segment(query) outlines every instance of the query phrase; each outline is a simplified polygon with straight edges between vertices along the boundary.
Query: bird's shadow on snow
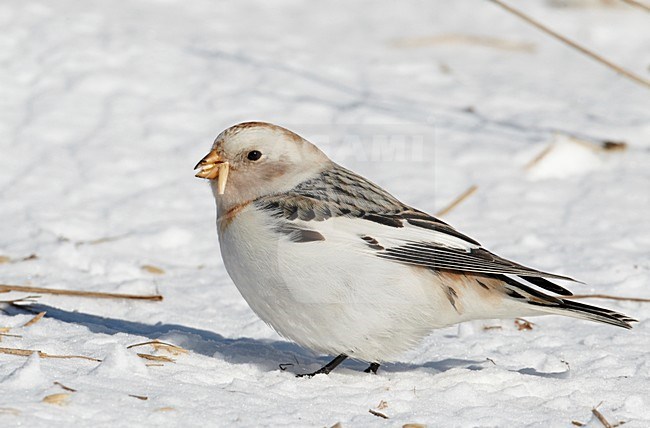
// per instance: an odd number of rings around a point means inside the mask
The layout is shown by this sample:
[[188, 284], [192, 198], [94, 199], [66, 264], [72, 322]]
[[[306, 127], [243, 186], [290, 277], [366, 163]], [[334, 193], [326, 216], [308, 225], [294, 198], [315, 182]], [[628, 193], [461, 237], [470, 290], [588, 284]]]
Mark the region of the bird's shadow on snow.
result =
[[[222, 359], [232, 364], [252, 364], [264, 371], [284, 370], [295, 373], [307, 373], [313, 371], [327, 364], [332, 357], [318, 356], [292, 342], [249, 338], [227, 338], [215, 332], [177, 324], [161, 323], [149, 324], [141, 322], [106, 317], [75, 311], [68, 311], [43, 304], [31, 304], [28, 312], [46, 312], [46, 317], [67, 323], [82, 325], [94, 333], [111, 335], [121, 333], [170, 342], [201, 355]], [[390, 373], [422, 370], [440, 373], [456, 368], [478, 371], [494, 365], [492, 360], [474, 360], [449, 358], [420, 364], [404, 363], [391, 363], [382, 365], [381, 371]], [[542, 372], [532, 368], [525, 368], [517, 370], [509, 370], [523, 374], [549, 378], [565, 378], [569, 372], [553, 373]], [[340, 367], [364, 375], [363, 370], [369, 367], [367, 363], [349, 359]], [[20, 307], [11, 307], [2, 311], [9, 315], [24, 313]]]

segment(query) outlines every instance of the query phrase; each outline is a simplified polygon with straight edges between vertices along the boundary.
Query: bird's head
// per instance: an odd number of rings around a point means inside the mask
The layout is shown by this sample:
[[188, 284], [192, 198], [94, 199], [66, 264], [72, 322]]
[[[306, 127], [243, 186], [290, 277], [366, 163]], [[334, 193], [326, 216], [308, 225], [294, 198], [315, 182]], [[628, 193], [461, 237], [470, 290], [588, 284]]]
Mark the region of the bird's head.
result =
[[260, 197], [283, 192], [289, 190], [298, 184], [315, 176], [331, 164], [330, 159], [315, 146], [291, 131], [278, 126], [262, 122], [246, 122], [231, 127], [222, 132], [215, 140], [211, 151], [194, 167], [198, 170], [196, 177], [209, 179], [220, 209], [225, 209]]

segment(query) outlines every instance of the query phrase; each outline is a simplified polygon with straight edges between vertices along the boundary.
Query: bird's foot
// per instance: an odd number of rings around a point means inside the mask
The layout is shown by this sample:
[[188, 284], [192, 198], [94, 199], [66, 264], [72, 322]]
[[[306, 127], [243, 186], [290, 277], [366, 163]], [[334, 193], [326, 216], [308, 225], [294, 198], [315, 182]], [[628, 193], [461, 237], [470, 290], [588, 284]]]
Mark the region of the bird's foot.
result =
[[341, 354], [334, 359], [330, 362], [318, 370], [312, 373], [301, 374], [297, 374], [296, 377], [303, 378], [301, 377], [306, 377], [310, 378], [318, 374], [328, 374], [342, 362], [347, 358], [347, 355]]
[[380, 365], [379, 363], [371, 363], [369, 367], [363, 371], [366, 373], [371, 373], [376, 375]]

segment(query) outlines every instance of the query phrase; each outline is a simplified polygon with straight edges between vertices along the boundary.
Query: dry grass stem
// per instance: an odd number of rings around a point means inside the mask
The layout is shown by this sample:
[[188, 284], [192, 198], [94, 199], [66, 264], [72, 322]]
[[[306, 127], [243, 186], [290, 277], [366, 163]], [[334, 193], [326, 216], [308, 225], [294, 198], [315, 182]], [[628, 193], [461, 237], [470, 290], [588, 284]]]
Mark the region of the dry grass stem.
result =
[[472, 195], [478, 190], [478, 186], [472, 185], [460, 195], [444, 208], [440, 210], [436, 213], [436, 216], [440, 217], [444, 216], [450, 212], [454, 209], [461, 203]]
[[602, 141], [601, 146], [602, 150], [607, 151], [623, 151], [627, 149], [627, 143], [623, 142], [611, 141]]
[[36, 315], [33, 318], [23, 325], [23, 327], [28, 327], [33, 325], [40, 321], [45, 315], [46, 313], [47, 312], [44, 311], [40, 312]]
[[380, 400], [380, 402], [377, 407], [378, 410], [382, 410], [387, 408], [388, 407], [388, 403], [386, 401], [382, 400]]
[[[0, 332], [0, 337], [4, 336], [5, 337], [9, 337], [22, 338], [22, 336], [20, 335], [6, 333]], [[1, 337], [0, 340], [1, 342]]]
[[160, 356], [148, 354], [141, 353], [137, 353], [138, 356], [144, 359], [152, 361], [167, 362], [175, 362], [175, 360], [169, 357], [165, 356]]
[[[568, 135], [556, 133], [556, 139], [559, 135], [563, 135], [566, 137], [573, 143], [577, 144], [595, 152], [610, 152], [623, 151], [627, 149], [627, 143], [618, 141], [604, 141], [596, 142], [588, 141]], [[555, 141], [547, 145], [543, 150], [527, 163], [524, 167], [525, 170], [530, 170], [548, 155], [556, 146]]]
[[613, 427], [600, 411], [599, 412], [597, 408], [602, 402], [596, 406], [592, 408], [592, 412], [605, 428], [613, 428]]
[[56, 380], [53, 384], [58, 386], [67, 391], [72, 392], [76, 392], [77, 390], [64, 385], [61, 383], [57, 381]]
[[486, 331], [493, 330], [497, 330], [502, 329], [502, 326], [498, 325], [485, 325], [487, 326], [483, 326], [483, 330]]
[[83, 297], [100, 298], [128, 299], [139, 300], [160, 301], [164, 300], [162, 295], [138, 295], [115, 293], [110, 293], [86, 291], [70, 290], [54, 289], [37, 287], [0, 284], [0, 292], [7, 291], [15, 291], [39, 293], [57, 295], [62, 295]]
[[410, 38], [405, 38], [394, 40], [391, 44], [392, 47], [399, 48], [416, 48], [447, 44], [460, 44], [480, 46], [510, 51], [535, 52], [535, 44], [526, 42], [515, 41], [486, 36], [481, 36], [465, 34], [441, 34], [441, 35]]
[[0, 414], [9, 414], [16, 415], [14, 416], [20, 415], [21, 412], [17, 409], [11, 408], [0, 408]]
[[553, 143], [549, 143], [543, 150], [524, 166], [524, 170], [529, 170], [533, 167], [548, 155], [552, 150], [555, 147]]
[[552, 30], [519, 10], [512, 7], [500, 0], [489, 0], [493, 3], [499, 6], [505, 10], [530, 24], [547, 34], [555, 38], [565, 44], [577, 50], [625, 77], [643, 86], [647, 89], [650, 89], [650, 81], [627, 70], [613, 63], [601, 56], [580, 45]]
[[627, 143], [618, 141], [601, 141], [597, 142], [585, 140], [568, 135], [567, 137], [571, 142], [582, 146], [592, 151], [597, 152], [602, 152], [623, 151], [627, 149]]
[[11, 263], [16, 263], [20, 262], [34, 260], [39, 258], [36, 254], [29, 254], [31, 255], [27, 256], [17, 259], [13, 259], [7, 256], [1, 255], [0, 256], [0, 264]]
[[164, 274], [165, 272], [163, 269], [152, 265], [145, 265], [141, 266], [142, 271], [143, 270], [153, 274], [160, 275]]
[[[127, 233], [123, 235], [114, 236], [110, 237], [106, 237], [90, 240], [80, 241], [76, 241], [75, 244], [76, 246], [87, 245], [95, 245], [114, 241], [125, 238], [129, 236]], [[69, 239], [65, 238], [62, 240], [69, 241]]]
[[428, 427], [424, 424], [414, 423], [407, 423], [402, 426], [402, 428], [424, 428]]
[[148, 398], [147, 396], [136, 395], [132, 394], [128, 394], [130, 397], [137, 398], [137, 399], [145, 401], [149, 399]]
[[385, 419], [389, 419], [389, 417], [383, 413], [376, 411], [372, 409], [369, 409], [369, 413], [370, 413], [375, 416]]
[[[31, 296], [27, 296], [16, 299], [1, 301], [0, 302], [1, 303], [3, 303], [17, 306], [22, 307], [19, 303], [35, 303], [37, 298], [41, 297], [40, 296], [34, 295], [29, 295]], [[4, 292], [8, 292], [12, 290], [1, 290], [0, 288], [0, 293]]]
[[56, 393], [44, 397], [42, 401], [46, 403], [58, 405], [63, 405], [67, 404], [67, 401], [71, 394], [67, 393]]
[[48, 354], [44, 352], [36, 350], [31, 350], [15, 348], [4, 348], [0, 347], [0, 354], [14, 355], [19, 356], [29, 356], [36, 352], [38, 353], [41, 358], [62, 359], [81, 359], [98, 362], [101, 362], [102, 360], [90, 357], [77, 355], [58, 355]]
[[611, 300], [624, 301], [641, 302], [646, 303], [650, 303], [650, 298], [626, 297], [610, 295], [602, 294], [577, 294], [579, 295], [566, 296], [562, 296], [563, 299], [580, 299], [595, 298]]
[[572, 420], [571, 423], [572, 425], [580, 427], [585, 426], [585, 424], [581, 422], [574, 420]]
[[189, 353], [189, 351], [181, 347], [171, 344], [163, 342], [156, 340], [152, 340], [154, 341], [149, 341], [135, 344], [127, 346], [127, 350], [136, 347], [148, 345], [152, 345], [155, 350], [163, 350], [168, 352], [174, 355], [187, 354]]
[[529, 321], [522, 318], [517, 318], [513, 321], [519, 331], [528, 330], [533, 330], [533, 325], [536, 325], [535, 324]]

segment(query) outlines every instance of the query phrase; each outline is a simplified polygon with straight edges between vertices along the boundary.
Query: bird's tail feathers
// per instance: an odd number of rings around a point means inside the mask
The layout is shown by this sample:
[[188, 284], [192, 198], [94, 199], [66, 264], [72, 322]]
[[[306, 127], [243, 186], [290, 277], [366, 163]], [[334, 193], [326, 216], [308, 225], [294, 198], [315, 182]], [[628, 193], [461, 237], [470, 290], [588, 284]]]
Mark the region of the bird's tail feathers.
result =
[[590, 305], [559, 297], [549, 295], [508, 276], [502, 275], [498, 276], [505, 284], [506, 293], [512, 298], [516, 300], [523, 301], [527, 304], [535, 307], [535, 310], [540, 312], [574, 317], [591, 321], [604, 323], [628, 329], [632, 328], [631, 322], [637, 322], [637, 320], [615, 311]]
[[604, 323], [628, 329], [632, 328], [631, 322], [637, 322], [637, 320], [615, 311], [565, 299], [561, 299], [561, 304], [557, 306], [538, 306], [541, 311], [554, 314], [564, 315], [591, 321]]

